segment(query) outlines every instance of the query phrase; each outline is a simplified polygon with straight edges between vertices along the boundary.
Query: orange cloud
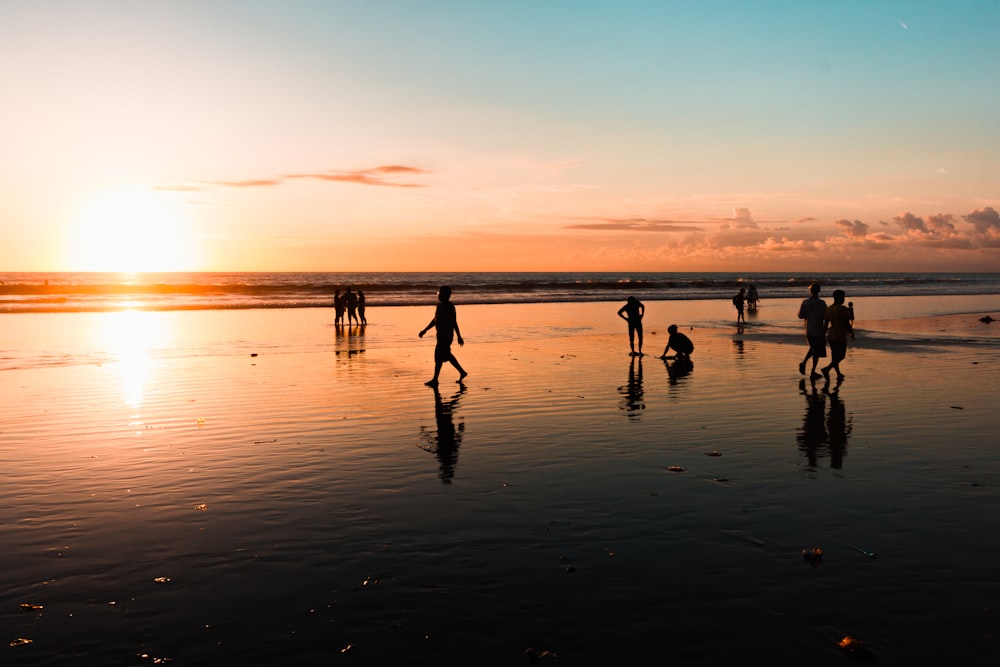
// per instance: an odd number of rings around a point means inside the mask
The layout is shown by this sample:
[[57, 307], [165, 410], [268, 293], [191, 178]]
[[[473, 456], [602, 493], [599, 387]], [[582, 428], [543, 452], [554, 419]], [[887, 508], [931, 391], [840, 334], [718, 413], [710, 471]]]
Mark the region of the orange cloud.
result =
[[578, 223], [567, 225], [563, 228], [574, 229], [612, 231], [665, 232], [702, 231], [702, 228], [691, 223], [669, 220], [651, 220], [644, 218], [631, 218], [629, 219], [609, 219], [591, 223]]
[[407, 188], [426, 187], [422, 184], [392, 180], [399, 175], [421, 175], [428, 172], [420, 168], [402, 165], [384, 165], [360, 170], [286, 174], [279, 177], [226, 181], [215, 181], [199, 184], [165, 185], [155, 186], [154, 190], [185, 192], [201, 191], [207, 186], [235, 188], [277, 187], [288, 180], [299, 179], [311, 179], [334, 182], [340, 182], [379, 186]]

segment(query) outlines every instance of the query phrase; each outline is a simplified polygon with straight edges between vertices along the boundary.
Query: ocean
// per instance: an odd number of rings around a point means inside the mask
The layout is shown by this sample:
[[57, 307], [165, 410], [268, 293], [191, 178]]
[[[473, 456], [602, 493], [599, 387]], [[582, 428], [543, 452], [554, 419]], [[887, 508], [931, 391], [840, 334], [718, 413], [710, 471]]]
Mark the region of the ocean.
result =
[[92, 312], [126, 310], [204, 310], [330, 307], [335, 290], [349, 288], [364, 292], [368, 307], [422, 305], [434, 302], [439, 285], [452, 285], [455, 303], [474, 304], [618, 301], [631, 294], [649, 301], [729, 299], [741, 286], [756, 285], [762, 300], [803, 296], [810, 281], [819, 280], [828, 294], [836, 287], [845, 289], [852, 298], [868, 296], [939, 296], [1000, 294], [1000, 273], [694, 273], [511, 272], [507, 273], [458, 272], [417, 273], [403, 272], [346, 273], [326, 272], [196, 272], [192, 273], [0, 273], [0, 313], [59, 312]]

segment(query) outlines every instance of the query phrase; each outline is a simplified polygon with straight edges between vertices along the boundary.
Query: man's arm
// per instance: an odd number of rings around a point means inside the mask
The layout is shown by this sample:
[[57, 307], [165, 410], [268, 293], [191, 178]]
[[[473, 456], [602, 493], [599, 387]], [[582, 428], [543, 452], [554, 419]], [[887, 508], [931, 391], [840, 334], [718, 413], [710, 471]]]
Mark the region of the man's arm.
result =
[[436, 326], [436, 318], [435, 316], [424, 329], [419, 332], [418, 336], [423, 337], [428, 330]]

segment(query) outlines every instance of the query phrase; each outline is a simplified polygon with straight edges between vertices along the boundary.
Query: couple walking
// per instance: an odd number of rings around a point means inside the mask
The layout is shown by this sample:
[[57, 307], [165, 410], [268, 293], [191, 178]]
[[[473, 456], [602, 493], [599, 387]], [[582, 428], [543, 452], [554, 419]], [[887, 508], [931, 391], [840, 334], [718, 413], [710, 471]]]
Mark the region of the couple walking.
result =
[[839, 381], [845, 378], [838, 365], [846, 357], [847, 339], [856, 340], [853, 328], [854, 313], [852, 304], [844, 305], [846, 295], [844, 291], [839, 289], [833, 292], [834, 304], [828, 307], [825, 301], [819, 297], [821, 286], [815, 281], [809, 286], [810, 296], [801, 302], [798, 317], [805, 321], [806, 336], [809, 348], [799, 367], [800, 374], [805, 375], [807, 362], [812, 359], [810, 378], [816, 380], [821, 376], [817, 371], [819, 359], [827, 357], [826, 348], [827, 339], [830, 345], [831, 363], [820, 369], [824, 378], [829, 381], [831, 370], [835, 370]]

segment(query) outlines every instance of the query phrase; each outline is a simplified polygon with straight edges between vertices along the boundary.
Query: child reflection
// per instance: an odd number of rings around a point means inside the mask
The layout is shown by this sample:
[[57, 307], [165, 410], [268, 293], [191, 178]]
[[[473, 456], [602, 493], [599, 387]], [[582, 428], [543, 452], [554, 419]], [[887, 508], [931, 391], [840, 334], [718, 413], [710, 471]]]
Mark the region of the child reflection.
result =
[[454, 419], [454, 414], [457, 409], [461, 395], [466, 391], [466, 385], [460, 385], [458, 391], [445, 401], [438, 388], [434, 386], [435, 408], [435, 428], [421, 427], [421, 439], [426, 441], [427, 445], [418, 445], [423, 449], [436, 455], [439, 461], [439, 478], [443, 484], [450, 484], [454, 476], [454, 470], [457, 463], [458, 451], [464, 431], [465, 425], [463, 420], [456, 425]]
[[640, 411], [645, 409], [643, 383], [642, 356], [635, 356], [631, 358], [627, 384], [621, 386], [617, 389], [622, 396], [621, 410], [625, 412], [626, 417], [631, 420], [637, 420], [640, 415]]
[[[806, 409], [802, 426], [796, 435], [800, 450], [806, 455], [807, 467], [815, 468], [819, 457], [829, 453], [831, 468], [838, 469], [842, 468], [848, 441], [852, 428], [852, 420], [847, 417], [846, 408], [836, 387], [830, 392], [825, 386], [822, 392], [818, 390], [814, 380], [807, 385], [805, 378], [799, 382], [800, 391], [806, 400]], [[830, 406], [827, 410], [827, 400]]]

